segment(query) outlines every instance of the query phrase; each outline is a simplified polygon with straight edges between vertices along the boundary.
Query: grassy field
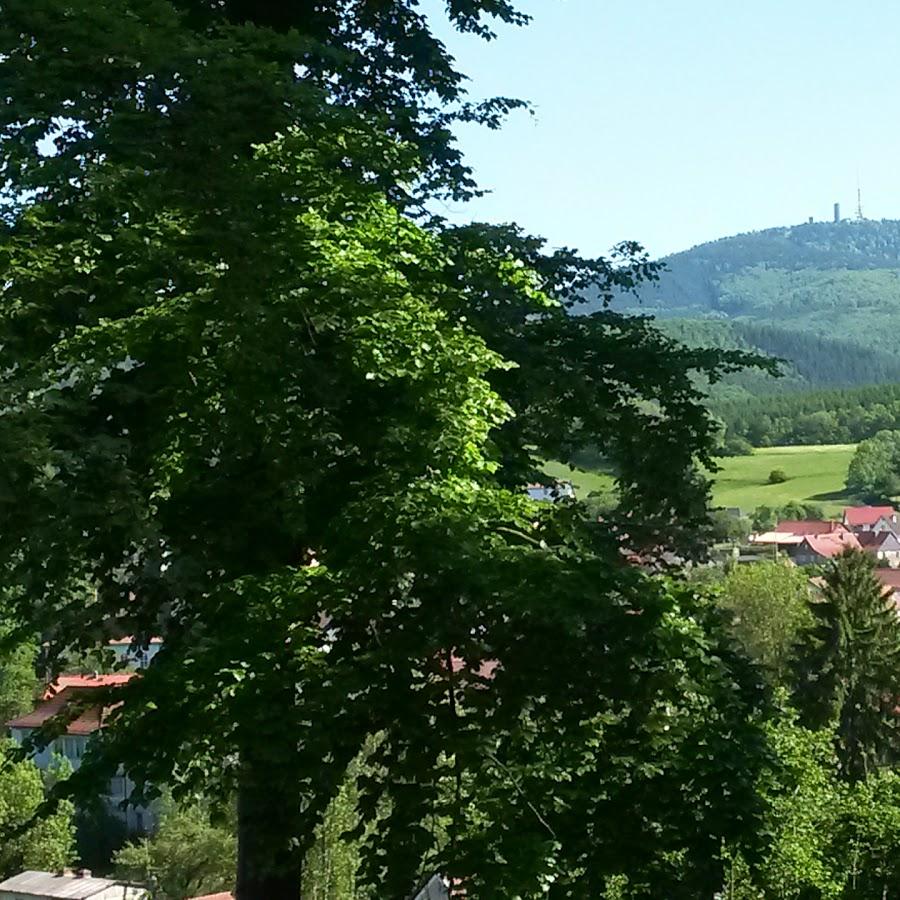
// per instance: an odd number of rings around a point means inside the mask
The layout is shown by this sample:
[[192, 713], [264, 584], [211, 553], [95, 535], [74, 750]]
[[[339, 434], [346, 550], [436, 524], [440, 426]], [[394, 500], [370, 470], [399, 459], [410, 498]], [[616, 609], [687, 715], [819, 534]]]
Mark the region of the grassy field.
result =
[[[819, 504], [828, 515], [838, 513], [847, 503], [844, 488], [847, 469], [856, 445], [835, 445], [759, 448], [752, 456], [728, 458], [721, 461], [722, 470], [714, 476], [713, 500], [716, 506], [739, 507], [747, 514], [760, 505], [781, 506], [792, 500]], [[581, 496], [595, 490], [609, 490], [613, 479], [607, 474], [577, 470], [573, 471], [563, 464], [549, 462], [544, 468], [549, 476], [571, 480]], [[781, 468], [789, 478], [785, 483], [772, 485], [767, 484], [769, 472]]]

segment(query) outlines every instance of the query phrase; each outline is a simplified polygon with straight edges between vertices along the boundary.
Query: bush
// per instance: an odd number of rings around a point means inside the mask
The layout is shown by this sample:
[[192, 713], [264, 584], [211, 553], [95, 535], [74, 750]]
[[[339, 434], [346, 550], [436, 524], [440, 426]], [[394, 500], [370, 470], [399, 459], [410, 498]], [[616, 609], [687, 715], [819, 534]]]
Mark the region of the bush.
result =
[[752, 455], [754, 449], [750, 442], [739, 436], [732, 436], [727, 438], [717, 452], [717, 455], [724, 457], [735, 457]]
[[787, 481], [788, 477], [784, 470], [776, 469], [770, 472], [768, 479], [768, 484], [779, 484]]

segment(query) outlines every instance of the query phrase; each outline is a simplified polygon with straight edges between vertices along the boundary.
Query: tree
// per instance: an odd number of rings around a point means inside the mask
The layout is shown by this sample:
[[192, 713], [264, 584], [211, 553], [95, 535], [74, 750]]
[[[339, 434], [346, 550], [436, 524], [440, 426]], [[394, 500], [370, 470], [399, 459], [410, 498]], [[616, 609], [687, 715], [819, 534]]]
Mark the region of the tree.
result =
[[888, 499], [900, 491], [900, 431], [880, 431], [874, 437], [860, 442], [850, 463], [847, 478], [847, 488], [850, 492], [872, 500]]
[[7, 740], [0, 748], [0, 752], [6, 756], [5, 764], [0, 770], [0, 877], [6, 878], [25, 869], [33, 869], [55, 871], [71, 863], [74, 855], [74, 833], [71, 804], [65, 802], [51, 815], [36, 822], [32, 820], [45, 800], [44, 787], [40, 772], [31, 761], [13, 761], [11, 757], [12, 747]]
[[34, 642], [17, 640], [13, 629], [0, 625], [0, 641], [5, 641], [6, 645], [0, 652], [0, 723], [4, 723], [32, 709], [38, 686], [38, 681], [35, 668], [38, 649]]
[[151, 836], [127, 845], [117, 852], [114, 860], [119, 877], [154, 886], [152, 896], [161, 900], [182, 900], [187, 897], [233, 890], [236, 855], [236, 830], [233, 815], [221, 817], [218, 823], [211, 822], [209, 809], [204, 804], [177, 805], [168, 797], [162, 802], [158, 830]]
[[721, 581], [720, 604], [732, 614], [731, 631], [750, 656], [761, 664], [775, 685], [788, 683], [793, 652], [800, 632], [813, 623], [808, 606], [810, 591], [807, 575], [796, 567], [777, 562], [766, 562], [734, 567]]
[[[84, 0], [72, 17], [47, 0], [5, 6], [0, 48], [18, 87], [3, 113], [2, 162], [12, 193], [1, 249], [5, 266], [0, 438], [7, 459], [0, 500], [14, 525], [1, 531], [0, 550], [11, 580], [28, 586], [17, 607], [57, 654], [95, 648], [108, 634], [165, 635], [165, 646], [144, 674], [117, 694], [109, 723], [65, 789], [99, 783], [123, 762], [146, 794], [169, 781], [180, 796], [198, 790], [237, 795], [239, 900], [294, 898], [319, 825], [367, 734], [378, 734], [385, 798], [364, 790], [363, 822], [390, 806], [368, 857], [370, 878], [393, 896], [407, 892], [424, 864], [471, 879], [471, 896], [537, 891], [562, 869], [589, 896], [608, 870], [632, 863], [639, 876], [676, 891], [675, 857], [692, 873], [679, 891], [717, 884], [719, 840], [753, 822], [752, 774], [762, 754], [755, 722], [761, 700], [754, 673], [729, 652], [710, 602], [622, 567], [622, 553], [703, 546], [708, 489], [696, 461], [710, 463], [714, 432], [694, 380], [743, 365], [746, 356], [681, 348], [642, 319], [568, 313], [589, 294], [607, 298], [655, 274], [638, 247], [625, 244], [611, 260], [586, 261], [507, 227], [422, 228], [411, 218], [427, 190], [469, 190], [446, 128], [453, 115], [491, 119], [505, 104], [447, 111], [460, 98], [458, 77], [411, 2], [333, 4], [328, 11], [263, 4], [142, 1], [127, 6]], [[600, 528], [578, 505], [538, 510], [519, 490], [546, 457], [566, 459], [583, 446], [598, 446], [615, 461], [622, 506]], [[548, 772], [586, 788], [597, 769], [620, 754], [626, 763], [607, 777], [614, 803], [573, 801], [557, 810], [558, 847], [536, 817], [520, 841], [484, 828], [533, 811], [517, 788], [525, 779], [552, 798]], [[451, 4], [456, 24], [478, 31], [484, 10], [515, 20], [508, 3]], [[691, 753], [726, 734], [743, 734], [739, 767]], [[646, 841], [586, 843], [585, 821], [600, 834], [610, 815]], [[492, 847], [529, 863], [500, 870], [486, 863]], [[42, 158], [34, 141], [56, 132], [58, 155]], [[648, 814], [656, 797], [666, 800], [659, 834]], [[447, 822], [442, 844], [422, 824], [437, 817]], [[44, 46], [68, 50], [48, 68]], [[602, 755], [596, 735], [614, 720]]]
[[780, 469], [775, 469], [770, 472], [767, 481], [770, 484], [778, 484], [786, 482], [788, 480], [788, 476], [784, 470]]
[[803, 634], [797, 651], [795, 699], [805, 721], [815, 727], [823, 727], [835, 721], [838, 757], [843, 775], [851, 781], [862, 779], [892, 758], [898, 746], [896, 707], [900, 689], [900, 624], [893, 603], [874, 574], [874, 561], [861, 551], [847, 550], [828, 566], [821, 598], [809, 603], [815, 623]]

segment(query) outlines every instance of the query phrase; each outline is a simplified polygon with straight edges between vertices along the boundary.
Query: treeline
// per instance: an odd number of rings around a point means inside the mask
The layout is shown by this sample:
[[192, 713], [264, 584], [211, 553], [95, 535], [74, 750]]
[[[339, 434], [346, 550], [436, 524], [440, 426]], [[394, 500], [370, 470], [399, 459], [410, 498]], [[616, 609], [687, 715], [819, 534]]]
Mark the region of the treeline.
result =
[[755, 351], [784, 360], [781, 379], [750, 370], [728, 376], [724, 382], [725, 391], [717, 386], [712, 391], [713, 399], [725, 399], [734, 392], [726, 388], [743, 387], [749, 393], [788, 393], [818, 388], [847, 387], [900, 382], [900, 355], [882, 350], [874, 350], [855, 341], [826, 337], [816, 334], [759, 322], [712, 319], [662, 319], [656, 323], [666, 334], [692, 347], [709, 347]]
[[724, 422], [728, 438], [741, 438], [758, 447], [778, 445], [844, 443], [855, 442], [872, 437], [879, 431], [900, 429], [900, 383], [851, 389], [842, 389], [758, 397], [754, 400], [714, 403], [714, 412]]

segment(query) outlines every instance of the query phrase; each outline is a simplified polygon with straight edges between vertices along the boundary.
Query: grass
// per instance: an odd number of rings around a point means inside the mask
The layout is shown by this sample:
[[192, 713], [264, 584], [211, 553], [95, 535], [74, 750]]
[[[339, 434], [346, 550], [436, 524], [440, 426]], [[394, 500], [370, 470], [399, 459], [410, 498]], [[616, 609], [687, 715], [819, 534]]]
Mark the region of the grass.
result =
[[[844, 492], [847, 470], [855, 448], [854, 444], [782, 447], [757, 449], [751, 456], [727, 458], [720, 461], [721, 471], [714, 475], [713, 498], [715, 506], [740, 507], [745, 514], [762, 505], [776, 507], [794, 501], [819, 504], [827, 515], [836, 515], [849, 502]], [[561, 463], [549, 462], [543, 467], [548, 476], [570, 480], [581, 497], [592, 491], [608, 491], [613, 485], [612, 477], [605, 473], [573, 470]], [[771, 485], [767, 483], [770, 471], [781, 468], [787, 475], [786, 482]]]
[[[762, 505], [781, 506], [793, 500], [819, 504], [829, 516], [838, 513], [849, 503], [844, 488], [848, 467], [855, 449], [854, 444], [762, 448], [755, 451], [751, 456], [729, 458], [721, 461], [722, 470], [714, 476], [713, 499], [717, 506], [739, 507], [746, 513]], [[784, 483], [770, 485], [766, 482], [773, 469], [782, 469], [788, 477]]]

